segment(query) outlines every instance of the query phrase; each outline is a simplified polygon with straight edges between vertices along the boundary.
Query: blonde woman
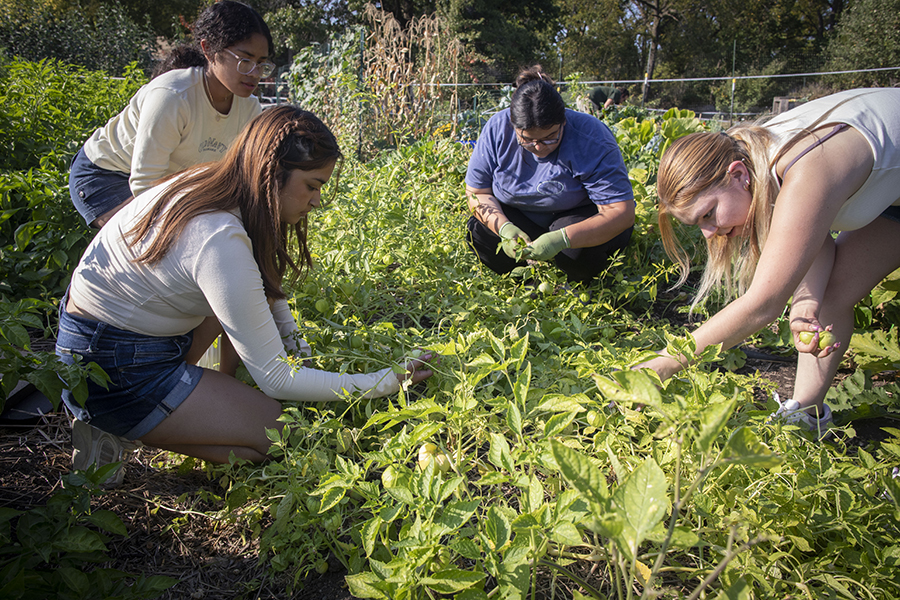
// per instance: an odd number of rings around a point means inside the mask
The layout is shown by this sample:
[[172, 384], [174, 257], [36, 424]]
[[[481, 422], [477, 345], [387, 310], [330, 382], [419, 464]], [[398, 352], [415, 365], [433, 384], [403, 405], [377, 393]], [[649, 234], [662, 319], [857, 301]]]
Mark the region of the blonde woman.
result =
[[[887, 275], [900, 266], [900, 89], [857, 89], [810, 101], [759, 126], [739, 126], [726, 133], [697, 133], [678, 139], [662, 158], [658, 180], [660, 232], [667, 252], [682, 265], [682, 283], [689, 270], [688, 256], [676, 241], [670, 218], [699, 227], [707, 239], [708, 258], [695, 305], [719, 285], [736, 298], [694, 332], [698, 350], [714, 343], [732, 348], [779, 317], [791, 298], [790, 325], [799, 355], [793, 398], [784, 402], [777, 413], [820, 434], [831, 424], [831, 411], [823, 401], [853, 332], [853, 307]], [[635, 368], [652, 367], [664, 380], [684, 367], [684, 358], [662, 355]]]

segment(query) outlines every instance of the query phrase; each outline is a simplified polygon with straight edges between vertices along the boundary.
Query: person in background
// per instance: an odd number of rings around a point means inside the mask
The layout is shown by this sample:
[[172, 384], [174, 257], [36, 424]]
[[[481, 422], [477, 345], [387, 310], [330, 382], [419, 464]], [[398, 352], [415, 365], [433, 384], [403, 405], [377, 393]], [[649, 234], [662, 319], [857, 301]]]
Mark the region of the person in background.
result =
[[220, 0], [202, 11], [193, 25], [192, 33], [195, 44], [176, 47], [156, 69], [157, 76], [139, 90], [122, 112], [94, 132], [74, 158], [70, 169], [69, 186], [72, 202], [87, 224], [96, 228], [101, 227], [134, 196], [151, 187], [156, 180], [202, 162], [218, 161], [244, 126], [262, 111], [254, 93], [260, 79], [269, 76], [275, 68], [269, 59], [275, 52], [269, 28], [257, 12], [245, 4], [231, 0]]
[[[667, 252], [682, 265], [682, 283], [689, 272], [689, 258], [676, 240], [670, 218], [699, 227], [707, 239], [708, 257], [695, 305], [719, 285], [736, 298], [694, 332], [698, 351], [714, 343], [731, 348], [778, 318], [791, 298], [790, 325], [799, 354], [793, 398], [780, 403], [776, 415], [823, 435], [832, 423], [831, 409], [823, 402], [854, 329], [853, 306], [900, 264], [900, 111], [900, 89], [854, 89], [819, 98], [777, 116], [763, 125], [740, 125], [724, 133], [695, 133], [679, 139], [662, 156], [658, 179], [660, 232]], [[660, 352], [661, 356], [634, 368], [651, 367], [664, 380], [684, 367], [685, 359]]]
[[467, 223], [468, 241], [481, 262], [496, 273], [504, 274], [529, 261], [554, 261], [571, 282], [588, 282], [604, 270], [609, 255], [627, 245], [633, 229], [636, 210], [632, 189], [618, 144], [608, 127], [592, 116], [568, 109], [551, 79], [537, 65], [521, 72], [509, 107], [492, 116], [483, 128], [470, 159], [465, 180], [468, 205], [473, 214]]
[[597, 110], [605, 110], [615, 105], [619, 105], [627, 99], [630, 94], [628, 89], [623, 86], [596, 86], [591, 89], [589, 93], [589, 98]]
[[[122, 458], [122, 447], [133, 441], [222, 464], [234, 457], [254, 462], [265, 461], [271, 443], [265, 429], [280, 429], [281, 401], [327, 402], [351, 393], [373, 398], [397, 392], [404, 381], [419, 382], [431, 376], [428, 353], [403, 365], [365, 374], [333, 373], [291, 363], [289, 356], [305, 350], [281, 283], [287, 273], [295, 279], [312, 263], [307, 243], [307, 215], [321, 204], [321, 189], [340, 168], [342, 157], [334, 136], [314, 114], [286, 105], [265, 111], [242, 131], [221, 161], [195, 166], [156, 185], [117, 212], [91, 242], [75, 270], [61, 309], [56, 351], [65, 363], [94, 361], [111, 377], [107, 387], [89, 381], [87, 402], [82, 407], [67, 389], [62, 398], [75, 417], [75, 468]], [[215, 337], [224, 329], [259, 390], [223, 373], [194, 365]]]

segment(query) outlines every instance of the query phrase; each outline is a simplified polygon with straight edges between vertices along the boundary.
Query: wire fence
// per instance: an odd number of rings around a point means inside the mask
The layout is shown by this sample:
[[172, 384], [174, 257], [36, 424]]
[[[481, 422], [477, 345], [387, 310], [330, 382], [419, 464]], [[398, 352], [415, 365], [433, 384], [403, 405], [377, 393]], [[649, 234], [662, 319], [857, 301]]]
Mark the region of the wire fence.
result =
[[[767, 113], [776, 113], [793, 106], [795, 101], [816, 92], [827, 93], [827, 85], [837, 85], [834, 78], [843, 77], [843, 87], [854, 87], [854, 77], [877, 73], [900, 72], [900, 66], [866, 69], [819, 71], [754, 75], [612, 80], [587, 80], [559, 82], [561, 91], [573, 86], [585, 89], [595, 86], [623, 86], [632, 88], [628, 104], [634, 104], [653, 112], [664, 112], [673, 107], [693, 110], [699, 118], [706, 120], [729, 120], [752, 119]], [[468, 110], [490, 114], [497, 103], [513, 86], [513, 82], [466, 83], [440, 83], [412, 84], [406, 87], [426, 86], [435, 88], [469, 90], [469, 93], [457, 94], [457, 101], [463, 103], [457, 110]], [[275, 77], [260, 83], [261, 101], [265, 104], [278, 104], [291, 101], [291, 95], [286, 75], [291, 68], [283, 67]], [[645, 87], [649, 88], [648, 101], [643, 101]], [[827, 78], [833, 79], [829, 84], [821, 83]]]

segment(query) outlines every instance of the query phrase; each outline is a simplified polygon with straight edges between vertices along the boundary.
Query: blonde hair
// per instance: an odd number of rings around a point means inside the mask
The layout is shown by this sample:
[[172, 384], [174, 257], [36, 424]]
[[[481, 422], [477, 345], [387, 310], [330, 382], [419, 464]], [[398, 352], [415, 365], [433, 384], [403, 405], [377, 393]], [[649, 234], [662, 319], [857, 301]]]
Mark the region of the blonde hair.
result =
[[714, 287], [723, 287], [729, 298], [743, 294], [749, 287], [769, 231], [774, 206], [780, 188], [773, 173], [774, 166], [798, 142], [808, 136], [815, 136], [816, 128], [827, 122], [833, 111], [855, 99], [853, 95], [837, 103], [795, 134], [769, 159], [768, 152], [775, 139], [761, 123], [737, 125], [724, 133], [701, 132], [687, 135], [675, 141], [662, 157], [658, 176], [659, 224], [662, 241], [667, 254], [681, 266], [681, 276], [675, 287], [684, 283], [689, 273], [690, 265], [689, 257], [677, 241], [671, 219], [689, 208], [698, 194], [725, 185], [728, 180], [728, 166], [735, 161], [742, 161], [749, 171], [752, 199], [745, 227], [750, 227], [743, 239], [714, 236], [707, 240], [708, 258], [698, 291], [691, 306], [691, 311], [707, 297]]
[[752, 197], [744, 236], [729, 238], [717, 235], [707, 239], [707, 262], [691, 309], [701, 302], [717, 287], [723, 287], [729, 297], [743, 294], [750, 285], [769, 230], [773, 208], [778, 192], [778, 185], [772, 173], [767, 151], [773, 138], [766, 129], [757, 125], [740, 125], [726, 132], [715, 133], [705, 132], [690, 134], [675, 141], [662, 157], [658, 174], [659, 224], [663, 245], [668, 255], [680, 265], [680, 278], [676, 286], [683, 284], [690, 273], [690, 258], [676, 238], [671, 219], [686, 212], [700, 193], [727, 186], [730, 176], [727, 168], [735, 161], [743, 162], [750, 175], [749, 188]]

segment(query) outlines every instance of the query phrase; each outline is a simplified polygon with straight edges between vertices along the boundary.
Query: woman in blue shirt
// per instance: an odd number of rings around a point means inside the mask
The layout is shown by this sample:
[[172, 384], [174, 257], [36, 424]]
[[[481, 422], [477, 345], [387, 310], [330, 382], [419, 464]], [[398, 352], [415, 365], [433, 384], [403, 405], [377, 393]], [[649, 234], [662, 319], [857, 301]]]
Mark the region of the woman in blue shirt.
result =
[[466, 191], [468, 204], [474, 215], [468, 222], [468, 241], [482, 263], [497, 273], [503, 274], [528, 261], [554, 261], [571, 282], [588, 282], [604, 269], [609, 255], [627, 245], [633, 229], [635, 205], [631, 186], [616, 139], [605, 125], [592, 116], [567, 109], [552, 80], [536, 65], [520, 73], [510, 107], [494, 115], [485, 126], [475, 146], [466, 174]]

